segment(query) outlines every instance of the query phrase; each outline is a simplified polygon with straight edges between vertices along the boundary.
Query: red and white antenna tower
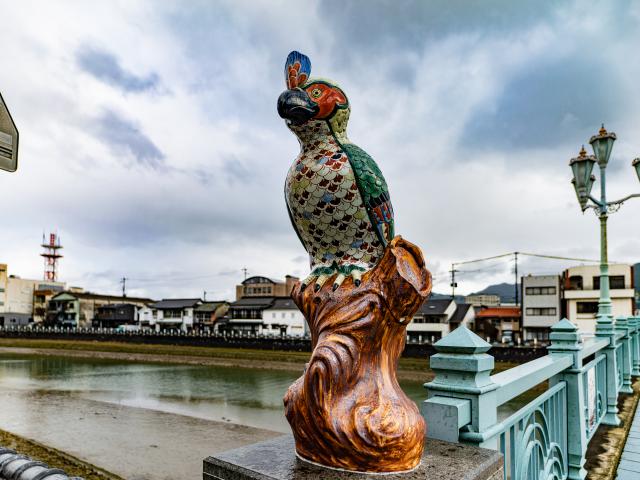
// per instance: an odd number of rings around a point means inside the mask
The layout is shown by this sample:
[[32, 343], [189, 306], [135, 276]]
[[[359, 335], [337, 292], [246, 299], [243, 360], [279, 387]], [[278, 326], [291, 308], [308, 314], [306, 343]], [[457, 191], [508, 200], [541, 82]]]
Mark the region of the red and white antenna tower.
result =
[[55, 233], [49, 233], [49, 241], [47, 244], [45, 235], [43, 232], [42, 246], [44, 249], [40, 256], [44, 257], [44, 280], [53, 282], [57, 281], [58, 268], [57, 267], [58, 259], [64, 257], [58, 251], [63, 248], [60, 242], [59, 236]]

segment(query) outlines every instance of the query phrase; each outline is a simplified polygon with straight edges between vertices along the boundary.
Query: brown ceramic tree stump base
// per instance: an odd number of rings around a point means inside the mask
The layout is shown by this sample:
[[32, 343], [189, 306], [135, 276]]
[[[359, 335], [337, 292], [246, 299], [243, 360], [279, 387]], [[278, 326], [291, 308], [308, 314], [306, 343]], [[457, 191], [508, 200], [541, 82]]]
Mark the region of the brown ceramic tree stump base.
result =
[[303, 290], [299, 283], [293, 290], [292, 297], [305, 316], [311, 329], [313, 352], [304, 374], [288, 390], [284, 399], [286, 416], [291, 426], [295, 440], [297, 454], [304, 459], [324, 466], [352, 471], [375, 473], [409, 471], [418, 466], [423, 453], [426, 425], [416, 405], [402, 391], [396, 378], [397, 362], [405, 346], [406, 326], [431, 291], [431, 277], [419, 248], [397, 236], [386, 249], [379, 263], [362, 277], [362, 282], [357, 288], [349, 278], [334, 292], [330, 280], [316, 293], [312, 287]]

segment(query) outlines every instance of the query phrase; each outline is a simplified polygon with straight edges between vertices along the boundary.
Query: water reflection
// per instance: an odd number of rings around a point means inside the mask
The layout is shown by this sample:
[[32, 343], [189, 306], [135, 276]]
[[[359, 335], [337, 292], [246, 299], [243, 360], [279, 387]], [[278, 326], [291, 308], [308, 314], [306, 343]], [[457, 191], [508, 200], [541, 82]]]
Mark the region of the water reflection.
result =
[[[287, 388], [299, 375], [293, 372], [208, 366], [143, 364], [103, 360], [47, 357], [27, 357], [4, 355], [0, 357], [0, 388], [22, 391], [68, 393], [82, 398], [133, 407], [143, 408], [213, 420], [222, 421], [285, 432], [289, 431], [287, 423], [283, 416], [282, 398]], [[410, 398], [420, 403], [425, 397], [425, 391], [420, 382], [401, 382], [402, 387]]]

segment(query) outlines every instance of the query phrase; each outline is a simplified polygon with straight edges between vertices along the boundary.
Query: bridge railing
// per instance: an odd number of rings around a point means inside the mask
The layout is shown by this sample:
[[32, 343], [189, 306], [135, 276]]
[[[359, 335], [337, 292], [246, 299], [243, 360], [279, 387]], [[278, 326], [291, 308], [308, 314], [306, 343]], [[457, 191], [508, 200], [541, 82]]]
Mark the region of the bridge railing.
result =
[[[640, 376], [640, 317], [617, 318], [613, 328], [589, 337], [581, 335], [574, 324], [565, 319], [551, 327], [548, 355], [493, 375], [494, 359], [488, 352], [491, 346], [465, 327], [460, 327], [434, 345], [438, 353], [431, 357], [431, 367], [435, 373], [434, 381], [425, 384], [429, 396], [422, 406], [430, 437], [453, 442], [465, 443], [500, 450], [505, 456], [505, 479], [519, 480], [582, 479], [586, 478], [585, 457], [589, 442], [601, 424], [619, 425], [617, 404], [619, 395], [633, 393], [631, 386], [632, 376]], [[501, 420], [499, 407], [540, 385], [544, 388], [544, 392], [508, 417]]]

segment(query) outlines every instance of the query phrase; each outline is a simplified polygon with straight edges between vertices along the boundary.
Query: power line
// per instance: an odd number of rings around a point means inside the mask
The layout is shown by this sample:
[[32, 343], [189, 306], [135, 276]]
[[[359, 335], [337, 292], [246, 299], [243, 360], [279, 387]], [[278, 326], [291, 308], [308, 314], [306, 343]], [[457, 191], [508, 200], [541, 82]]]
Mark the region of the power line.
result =
[[452, 263], [450, 272], [451, 276], [450, 285], [452, 289], [452, 298], [455, 298], [455, 289], [457, 286], [456, 277], [456, 273], [462, 274], [482, 271], [486, 271], [489, 269], [465, 270], [458, 270], [455, 266], [479, 263], [513, 256], [514, 264], [515, 285], [514, 289], [516, 306], [519, 302], [518, 283], [518, 255], [522, 255], [530, 257], [541, 258], [553, 260], [563, 260], [596, 263], [600, 263], [600, 260], [588, 259], [555, 255], [541, 254], [526, 252], [520, 252], [516, 251], [493, 256], [470, 260]]

